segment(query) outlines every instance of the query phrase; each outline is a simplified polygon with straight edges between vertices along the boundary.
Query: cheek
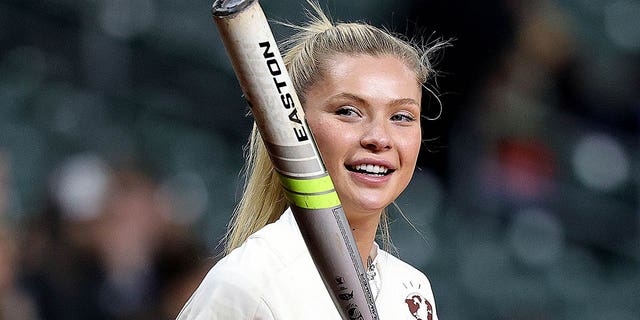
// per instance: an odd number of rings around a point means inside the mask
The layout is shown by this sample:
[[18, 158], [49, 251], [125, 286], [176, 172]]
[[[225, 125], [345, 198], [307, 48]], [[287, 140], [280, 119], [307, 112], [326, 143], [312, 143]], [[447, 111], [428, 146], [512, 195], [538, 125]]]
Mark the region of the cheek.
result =
[[307, 122], [312, 132], [318, 148], [327, 167], [334, 165], [337, 161], [340, 155], [341, 145], [344, 141], [340, 135], [341, 129], [336, 126], [335, 124], [329, 121], [316, 120]]
[[419, 153], [422, 141], [420, 129], [405, 135], [399, 140], [398, 148], [400, 151], [400, 155], [404, 161], [404, 166], [410, 166], [415, 167]]

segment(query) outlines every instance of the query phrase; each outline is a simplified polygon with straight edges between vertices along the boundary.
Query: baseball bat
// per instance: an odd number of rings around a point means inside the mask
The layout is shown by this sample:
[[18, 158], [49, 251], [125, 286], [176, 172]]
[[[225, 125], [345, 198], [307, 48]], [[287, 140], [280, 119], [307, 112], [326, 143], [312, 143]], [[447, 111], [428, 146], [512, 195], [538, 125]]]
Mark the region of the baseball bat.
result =
[[311, 132], [304, 118], [304, 112], [263, 11], [257, 0], [217, 0], [213, 2], [212, 14], [245, 97], [250, 106], [260, 133], [283, 186], [295, 218], [311, 256], [324, 284], [342, 319], [379, 319], [358, 249], [332, 181], [323, 163]]

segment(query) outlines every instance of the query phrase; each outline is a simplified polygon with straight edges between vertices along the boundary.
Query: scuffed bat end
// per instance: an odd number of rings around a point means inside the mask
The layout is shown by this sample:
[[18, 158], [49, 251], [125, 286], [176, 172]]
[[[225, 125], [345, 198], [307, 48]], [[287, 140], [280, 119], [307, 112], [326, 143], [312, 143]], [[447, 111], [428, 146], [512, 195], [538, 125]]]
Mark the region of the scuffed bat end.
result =
[[215, 0], [212, 6], [212, 15], [215, 17], [220, 17], [233, 15], [242, 11], [246, 8], [258, 0]]

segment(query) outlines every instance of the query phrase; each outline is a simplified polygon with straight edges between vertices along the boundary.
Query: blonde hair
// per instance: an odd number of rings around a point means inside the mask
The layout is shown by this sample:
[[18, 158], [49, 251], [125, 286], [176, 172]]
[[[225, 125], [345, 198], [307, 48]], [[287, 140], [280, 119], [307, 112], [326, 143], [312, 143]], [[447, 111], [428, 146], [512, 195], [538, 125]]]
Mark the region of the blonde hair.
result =
[[[323, 67], [330, 62], [330, 57], [340, 54], [377, 56], [390, 55], [398, 58], [414, 71], [417, 83], [424, 85], [433, 72], [430, 62], [431, 55], [438, 47], [443, 46], [441, 42], [430, 45], [420, 45], [384, 30], [365, 23], [333, 23], [316, 2], [308, 1], [312, 9], [306, 11], [309, 21], [303, 26], [281, 23], [297, 31], [294, 35], [281, 44], [284, 62], [292, 80], [293, 85], [304, 105], [306, 91], [318, 81], [323, 72]], [[226, 236], [225, 255], [240, 246], [249, 236], [266, 225], [277, 220], [287, 208], [288, 203], [278, 177], [255, 125], [249, 141], [246, 161], [244, 170], [246, 174], [243, 194], [230, 222]], [[379, 226], [379, 230], [385, 250], [391, 245], [387, 215], [383, 212]]]

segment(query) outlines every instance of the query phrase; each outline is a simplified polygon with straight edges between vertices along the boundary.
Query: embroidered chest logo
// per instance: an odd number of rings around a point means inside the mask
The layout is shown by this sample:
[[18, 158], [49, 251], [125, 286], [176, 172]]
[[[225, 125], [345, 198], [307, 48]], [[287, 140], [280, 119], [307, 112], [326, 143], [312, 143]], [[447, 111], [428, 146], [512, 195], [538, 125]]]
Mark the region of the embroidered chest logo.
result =
[[[406, 296], [405, 300], [408, 310], [415, 319], [420, 320], [433, 320], [433, 308], [429, 301], [416, 290]], [[406, 289], [415, 289], [412, 283], [409, 282], [410, 286], [404, 285]], [[420, 289], [421, 285], [419, 283], [417, 289]]]

